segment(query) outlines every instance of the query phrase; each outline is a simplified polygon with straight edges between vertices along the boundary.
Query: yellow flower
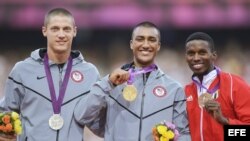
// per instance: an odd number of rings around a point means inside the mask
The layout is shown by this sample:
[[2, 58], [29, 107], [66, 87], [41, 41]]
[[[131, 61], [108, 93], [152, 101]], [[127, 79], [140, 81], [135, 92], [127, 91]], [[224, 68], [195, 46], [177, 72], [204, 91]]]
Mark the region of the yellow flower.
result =
[[19, 135], [20, 134], [22, 133], [21, 121], [18, 119], [15, 121], [14, 122], [14, 127], [15, 133]]
[[154, 141], [176, 141], [179, 135], [179, 134], [178, 130], [175, 129], [175, 125], [169, 122], [164, 121], [164, 123], [161, 123], [154, 126], [152, 130], [153, 138]]
[[19, 119], [19, 114], [15, 112], [12, 112], [11, 115], [12, 119], [15, 120]]
[[14, 125], [16, 126], [20, 126], [21, 125], [21, 121], [18, 119], [14, 121]]
[[167, 127], [162, 125], [158, 125], [157, 128], [158, 133], [162, 135], [166, 132], [168, 128]]
[[169, 141], [169, 139], [165, 137], [161, 136], [160, 139], [160, 141]]
[[16, 134], [19, 135], [22, 133], [22, 127], [20, 126], [18, 126], [14, 128]]
[[169, 139], [173, 139], [175, 135], [174, 134], [170, 129], [168, 132], [167, 130], [167, 136]]

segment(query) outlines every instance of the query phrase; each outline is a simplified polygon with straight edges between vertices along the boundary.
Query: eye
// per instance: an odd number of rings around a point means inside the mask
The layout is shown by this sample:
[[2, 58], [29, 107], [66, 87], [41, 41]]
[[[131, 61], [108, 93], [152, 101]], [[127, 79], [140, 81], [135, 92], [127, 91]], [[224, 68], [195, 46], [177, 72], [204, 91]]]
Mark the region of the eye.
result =
[[64, 30], [65, 32], [69, 32], [73, 29], [69, 27], [65, 27]]
[[186, 54], [188, 56], [194, 56], [195, 52], [191, 51], [187, 51]]
[[51, 30], [53, 32], [55, 32], [59, 30], [59, 28], [57, 27], [52, 27]]
[[206, 55], [208, 52], [206, 50], [202, 50], [198, 53], [201, 55]]
[[149, 38], [149, 41], [152, 42], [156, 42], [158, 40], [155, 38]]
[[141, 42], [139, 41], [143, 41], [145, 39], [141, 37], [136, 37], [135, 40]]

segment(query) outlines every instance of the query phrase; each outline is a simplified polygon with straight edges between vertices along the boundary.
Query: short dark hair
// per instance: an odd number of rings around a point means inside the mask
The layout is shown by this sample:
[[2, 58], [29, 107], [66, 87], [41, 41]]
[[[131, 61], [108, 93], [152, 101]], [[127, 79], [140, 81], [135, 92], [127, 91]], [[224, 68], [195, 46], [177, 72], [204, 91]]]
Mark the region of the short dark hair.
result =
[[45, 16], [44, 22], [44, 26], [48, 26], [47, 25], [49, 21], [50, 17], [58, 15], [62, 15], [72, 18], [73, 22], [74, 25], [75, 23], [75, 22], [72, 14], [67, 10], [63, 8], [53, 8], [55, 9], [51, 9]]
[[186, 44], [190, 41], [195, 40], [203, 40], [208, 42], [210, 46], [211, 50], [211, 51], [215, 51], [214, 41], [213, 40], [211, 36], [206, 33], [202, 32], [195, 32], [191, 34], [191, 36], [190, 34], [186, 40], [185, 44]]
[[133, 29], [132, 33], [131, 38], [133, 38], [133, 35], [136, 28], [141, 27], [149, 27], [154, 28], [158, 31], [159, 35], [159, 42], [161, 38], [161, 34], [159, 28], [153, 23], [148, 21], [144, 21], [136, 25]]

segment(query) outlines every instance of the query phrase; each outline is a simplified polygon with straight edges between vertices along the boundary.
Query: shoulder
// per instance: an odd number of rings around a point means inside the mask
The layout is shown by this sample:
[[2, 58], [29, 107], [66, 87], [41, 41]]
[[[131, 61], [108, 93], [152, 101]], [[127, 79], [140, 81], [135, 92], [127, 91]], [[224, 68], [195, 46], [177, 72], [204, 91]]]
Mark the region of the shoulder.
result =
[[179, 87], [183, 88], [183, 87], [180, 82], [176, 80], [170, 76], [162, 72], [162, 73], [160, 71], [160, 74], [162, 74], [164, 80], [164, 81], [170, 85], [177, 87]]
[[188, 83], [184, 86], [184, 89], [186, 93], [193, 90], [195, 87], [195, 85], [192, 81]]
[[245, 80], [241, 77], [235, 74], [233, 74], [225, 72], [221, 72], [221, 76], [223, 80], [230, 81], [232, 81], [234, 85], [240, 85], [243, 86], [241, 85], [247, 86], [248, 86], [248, 85]]
[[15, 64], [12, 70], [19, 70], [24, 69], [28, 67], [30, 63], [28, 63], [32, 60], [31, 59], [30, 57], [26, 58], [25, 60], [19, 61]]
[[15, 78], [19, 77], [23, 74], [29, 71], [26, 70], [34, 70], [32, 69], [31, 69], [30, 64], [27, 60], [28, 58], [25, 59], [25, 60], [17, 62], [13, 67], [9, 74], [9, 77], [15, 77]]

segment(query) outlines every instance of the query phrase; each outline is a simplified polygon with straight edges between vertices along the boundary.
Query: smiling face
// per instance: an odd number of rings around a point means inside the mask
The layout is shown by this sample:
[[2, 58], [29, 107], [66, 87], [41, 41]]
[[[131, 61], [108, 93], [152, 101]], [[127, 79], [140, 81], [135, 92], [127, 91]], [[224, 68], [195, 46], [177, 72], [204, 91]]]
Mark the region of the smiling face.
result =
[[160, 37], [159, 32], [156, 28], [152, 27], [138, 26], [140, 27], [135, 28], [133, 32], [132, 38], [130, 42], [130, 48], [132, 49], [134, 56], [134, 62], [136, 66], [141, 67], [145, 67], [151, 65], [154, 61], [154, 59], [157, 53], [160, 49]]
[[48, 52], [53, 53], [59, 53], [57, 54], [63, 53], [70, 52], [72, 44], [73, 39], [76, 35], [76, 29], [73, 18], [72, 17], [61, 14], [57, 14], [59, 15], [54, 15], [49, 17], [48, 22], [42, 29], [43, 34], [46, 38], [47, 36], [47, 46]]
[[203, 40], [192, 40], [186, 43], [186, 55], [185, 53], [186, 60], [191, 70], [193, 71], [194, 75], [202, 76], [203, 75], [213, 70], [214, 68], [214, 61], [215, 61], [217, 56], [215, 51], [212, 51], [210, 45], [207, 41]]

